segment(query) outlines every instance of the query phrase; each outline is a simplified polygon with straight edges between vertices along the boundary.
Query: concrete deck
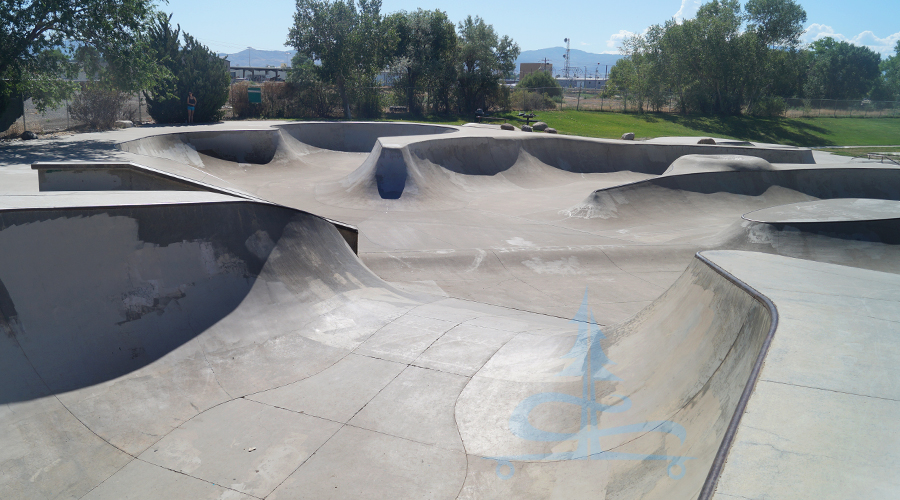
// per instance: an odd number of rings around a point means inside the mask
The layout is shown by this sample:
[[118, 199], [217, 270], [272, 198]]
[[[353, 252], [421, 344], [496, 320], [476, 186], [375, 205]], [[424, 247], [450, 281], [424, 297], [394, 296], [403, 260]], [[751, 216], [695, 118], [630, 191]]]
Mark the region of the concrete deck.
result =
[[[409, 124], [244, 122], [206, 126], [141, 128], [0, 146], [0, 498], [386, 498], [661, 498], [896, 498], [900, 483], [891, 468], [900, 443], [890, 423], [898, 408], [899, 243], [900, 168], [795, 148], [725, 141], [713, 147], [683, 137], [634, 142], [501, 131], [493, 127], [445, 127]], [[347, 234], [358, 230], [358, 258]]]

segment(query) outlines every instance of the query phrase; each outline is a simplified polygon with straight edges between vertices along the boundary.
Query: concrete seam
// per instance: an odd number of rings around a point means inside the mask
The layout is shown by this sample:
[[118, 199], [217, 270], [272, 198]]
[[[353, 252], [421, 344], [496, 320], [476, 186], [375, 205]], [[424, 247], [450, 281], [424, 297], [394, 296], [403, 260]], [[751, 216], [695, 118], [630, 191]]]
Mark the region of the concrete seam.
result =
[[[77, 421], [86, 429], [98, 438], [116, 450], [126, 455], [131, 458], [118, 469], [89, 490], [79, 498], [83, 498], [89, 494], [123, 469], [129, 464], [134, 461], [137, 457], [114, 445], [109, 441], [98, 434], [88, 426], [77, 416], [61, 401], [56, 393], [53, 393], [53, 398]], [[49, 393], [53, 392], [42, 376], [35, 367], [27, 353], [19, 341], [18, 337], [13, 336], [14, 340], [20, 351], [25, 358], [35, 374], [41, 381], [45, 388]]]
[[764, 382], [795, 387], [807, 389], [816, 390], [859, 397], [875, 399], [894, 402], [900, 402], [900, 399], [869, 395], [850, 392], [820, 387], [816, 387], [799, 384], [795, 384], [791, 383], [768, 379], [761, 379], [760, 382]]
[[251, 498], [256, 498], [261, 500], [261, 498], [223, 485], [220, 485], [209, 480], [204, 479], [176, 470], [135, 457], [135, 460], [156, 467], [178, 474], [198, 480], [228, 490], [232, 491]]

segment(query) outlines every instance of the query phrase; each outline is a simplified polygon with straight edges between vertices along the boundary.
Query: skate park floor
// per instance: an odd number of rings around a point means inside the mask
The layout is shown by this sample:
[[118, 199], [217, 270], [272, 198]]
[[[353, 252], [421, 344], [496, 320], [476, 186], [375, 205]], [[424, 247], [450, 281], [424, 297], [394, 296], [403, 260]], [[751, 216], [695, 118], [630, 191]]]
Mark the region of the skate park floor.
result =
[[0, 404], [0, 498], [896, 498], [900, 481], [892, 466], [900, 453], [892, 423], [898, 411], [900, 295], [900, 168], [784, 146], [725, 142], [710, 147], [686, 138], [662, 138], [640, 143], [509, 132], [493, 127], [450, 127], [407, 124], [242, 122], [200, 126], [138, 128], [0, 146]]

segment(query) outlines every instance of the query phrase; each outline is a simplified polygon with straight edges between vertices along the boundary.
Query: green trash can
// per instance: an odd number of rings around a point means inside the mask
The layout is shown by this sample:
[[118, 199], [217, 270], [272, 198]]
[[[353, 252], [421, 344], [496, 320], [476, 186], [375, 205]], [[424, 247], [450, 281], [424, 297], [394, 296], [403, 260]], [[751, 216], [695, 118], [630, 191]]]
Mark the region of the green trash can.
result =
[[257, 103], [257, 104], [261, 103], [262, 88], [258, 87], [249, 87], [247, 91], [248, 95], [249, 103]]

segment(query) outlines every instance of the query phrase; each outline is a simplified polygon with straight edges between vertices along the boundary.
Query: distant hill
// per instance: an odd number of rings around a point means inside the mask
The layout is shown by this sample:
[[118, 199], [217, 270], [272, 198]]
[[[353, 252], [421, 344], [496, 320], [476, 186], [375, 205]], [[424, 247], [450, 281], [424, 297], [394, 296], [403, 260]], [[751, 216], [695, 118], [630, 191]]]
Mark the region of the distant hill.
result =
[[[278, 67], [285, 63], [290, 65], [290, 60], [296, 51], [287, 49], [283, 51], [269, 50], [246, 49], [239, 52], [230, 54], [220, 53], [218, 57], [225, 57], [230, 61], [232, 66], [246, 66], [250, 64], [255, 67], [269, 66]], [[605, 70], [605, 65], [613, 66], [622, 56], [617, 54], [596, 54], [577, 49], [571, 49], [571, 61], [570, 66], [582, 68], [588, 66], [588, 71], [592, 75], [599, 62], [601, 75]], [[516, 62], [516, 71], [520, 63], [541, 62], [546, 58], [553, 64], [554, 74], [561, 74], [564, 64], [565, 47], [554, 47], [544, 49], [523, 51]]]
[[290, 60], [297, 51], [285, 49], [284, 51], [246, 49], [239, 52], [231, 54], [219, 53], [218, 56], [227, 58], [230, 62], [232, 66], [248, 66], [249, 63], [254, 67], [264, 67], [266, 66], [279, 67], [283, 64], [290, 66]]
[[[588, 72], [592, 76], [599, 63], [601, 76], [605, 70], [605, 65], [613, 66], [622, 56], [618, 54], [599, 54], [591, 53], [577, 49], [570, 49], [570, 67], [578, 67], [583, 72], [586, 65]], [[564, 61], [565, 47], [555, 47], [543, 49], [524, 51], [522, 52], [516, 62], [517, 70], [520, 63], [536, 63], [543, 62], [545, 58], [553, 65], [553, 71], [554, 75], [561, 75], [564, 67]]]

